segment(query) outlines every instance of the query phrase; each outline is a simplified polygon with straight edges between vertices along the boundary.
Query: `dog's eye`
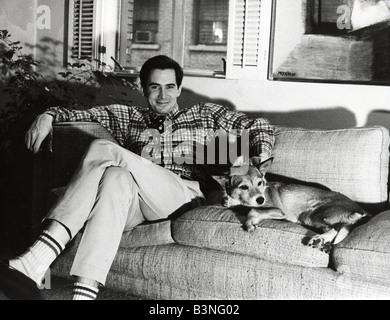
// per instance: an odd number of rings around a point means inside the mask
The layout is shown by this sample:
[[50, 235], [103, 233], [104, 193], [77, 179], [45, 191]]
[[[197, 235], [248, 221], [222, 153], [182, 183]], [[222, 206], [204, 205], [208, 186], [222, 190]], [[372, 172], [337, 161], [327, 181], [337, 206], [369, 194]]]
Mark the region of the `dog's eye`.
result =
[[258, 186], [261, 186], [263, 183], [264, 182], [260, 181], [258, 182]]
[[250, 188], [246, 185], [241, 185], [239, 188], [243, 190], [247, 190]]

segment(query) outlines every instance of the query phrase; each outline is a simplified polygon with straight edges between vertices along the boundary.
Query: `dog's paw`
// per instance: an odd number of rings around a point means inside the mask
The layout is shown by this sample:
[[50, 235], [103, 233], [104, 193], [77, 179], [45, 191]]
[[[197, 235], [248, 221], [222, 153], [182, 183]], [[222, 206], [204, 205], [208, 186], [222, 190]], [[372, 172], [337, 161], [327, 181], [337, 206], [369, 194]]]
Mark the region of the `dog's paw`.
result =
[[221, 204], [223, 207], [227, 207], [228, 209], [229, 205], [229, 198], [226, 194], [225, 196], [223, 196], [221, 200]]
[[257, 227], [257, 225], [255, 221], [253, 220], [255, 219], [248, 219], [245, 224], [245, 230], [249, 232], [249, 233], [253, 233]]
[[328, 254], [331, 252], [333, 246], [332, 245], [330, 242], [325, 242], [322, 248], [321, 247], [321, 251], [322, 251]]
[[255, 231], [256, 227], [255, 225], [250, 225], [246, 224], [246, 231], [250, 233], [253, 233]]
[[320, 250], [326, 253], [328, 253], [331, 251], [332, 247], [332, 246], [331, 242], [326, 241], [326, 239], [321, 235], [315, 235], [317, 236], [313, 236], [308, 242], [307, 245]]
[[224, 195], [221, 201], [221, 204], [225, 207], [229, 208], [231, 207], [235, 207], [241, 205], [241, 202], [238, 200], [233, 198], [228, 195], [225, 196]]

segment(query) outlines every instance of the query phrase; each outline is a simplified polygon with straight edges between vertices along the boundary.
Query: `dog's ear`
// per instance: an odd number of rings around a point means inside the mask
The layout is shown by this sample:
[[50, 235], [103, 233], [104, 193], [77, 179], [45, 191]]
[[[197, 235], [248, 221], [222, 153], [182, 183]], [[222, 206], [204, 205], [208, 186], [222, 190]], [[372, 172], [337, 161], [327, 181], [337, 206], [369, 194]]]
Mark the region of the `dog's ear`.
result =
[[261, 157], [257, 156], [254, 156], [250, 158], [250, 163], [254, 166], [258, 168], [261, 163]]
[[261, 161], [261, 158], [256, 156], [255, 157], [251, 157], [251, 159], [250, 160], [253, 165], [258, 168], [258, 169], [264, 176], [266, 172], [267, 172], [270, 167], [272, 163], [274, 158], [272, 157], [271, 157], [264, 161]]
[[272, 163], [274, 158], [272, 157], [270, 157], [270, 158], [264, 161], [259, 164], [259, 169], [262, 174], [265, 174], [268, 170], [270, 167]]
[[230, 169], [230, 175], [243, 175], [247, 173], [248, 172], [249, 164], [247, 157], [243, 156], [239, 156], [234, 162], [231, 168]]
[[247, 162], [246, 157], [242, 155], [243, 156], [239, 156], [234, 162], [232, 166], [235, 167], [239, 167], [246, 163]]

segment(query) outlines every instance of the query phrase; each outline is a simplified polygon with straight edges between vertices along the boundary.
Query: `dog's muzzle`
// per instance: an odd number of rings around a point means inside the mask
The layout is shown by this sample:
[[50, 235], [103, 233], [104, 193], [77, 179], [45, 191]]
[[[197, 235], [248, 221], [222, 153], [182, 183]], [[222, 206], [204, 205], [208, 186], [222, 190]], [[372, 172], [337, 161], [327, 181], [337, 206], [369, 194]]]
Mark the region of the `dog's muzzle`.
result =
[[265, 198], [263, 197], [258, 197], [256, 200], [256, 202], [260, 205], [264, 204], [265, 200]]

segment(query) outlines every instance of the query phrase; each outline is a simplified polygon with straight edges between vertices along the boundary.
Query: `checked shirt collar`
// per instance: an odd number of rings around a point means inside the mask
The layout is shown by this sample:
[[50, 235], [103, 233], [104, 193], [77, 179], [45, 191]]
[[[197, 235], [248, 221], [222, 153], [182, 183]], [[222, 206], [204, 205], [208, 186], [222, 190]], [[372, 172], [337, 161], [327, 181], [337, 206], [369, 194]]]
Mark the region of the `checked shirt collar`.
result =
[[177, 103], [175, 105], [169, 113], [161, 115], [154, 112], [155, 111], [149, 110], [149, 114], [151, 123], [151, 127], [158, 130], [159, 132], [163, 132], [164, 126], [164, 121], [168, 120], [172, 121], [175, 116], [179, 113], [179, 107]]

